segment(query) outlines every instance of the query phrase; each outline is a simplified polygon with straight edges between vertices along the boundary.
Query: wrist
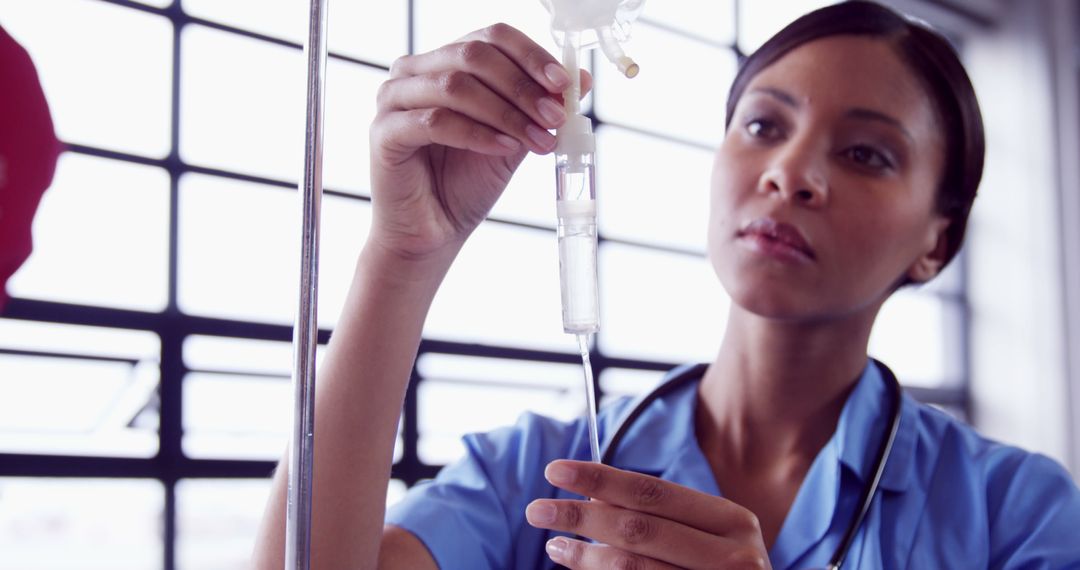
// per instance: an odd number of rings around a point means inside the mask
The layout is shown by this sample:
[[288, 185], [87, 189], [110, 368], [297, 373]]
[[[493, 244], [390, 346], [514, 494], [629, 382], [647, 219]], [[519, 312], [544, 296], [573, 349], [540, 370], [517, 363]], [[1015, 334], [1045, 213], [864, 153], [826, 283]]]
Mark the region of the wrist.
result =
[[460, 243], [452, 246], [423, 255], [403, 254], [389, 247], [372, 235], [365, 244], [360, 254], [357, 266], [357, 272], [380, 281], [383, 285], [396, 288], [430, 290], [432, 295], [441, 283], [460, 249]]

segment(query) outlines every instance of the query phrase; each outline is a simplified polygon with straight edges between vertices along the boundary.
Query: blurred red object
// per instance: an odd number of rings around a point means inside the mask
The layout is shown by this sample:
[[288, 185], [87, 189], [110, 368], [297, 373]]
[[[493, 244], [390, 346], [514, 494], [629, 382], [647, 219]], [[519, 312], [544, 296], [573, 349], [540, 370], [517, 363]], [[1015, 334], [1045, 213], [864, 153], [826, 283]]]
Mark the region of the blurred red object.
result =
[[48, 106], [34, 66], [27, 52], [0, 26], [0, 309], [7, 302], [6, 282], [30, 255], [32, 248], [31, 224], [42, 195], [52, 180], [58, 156], [63, 148], [56, 137]]

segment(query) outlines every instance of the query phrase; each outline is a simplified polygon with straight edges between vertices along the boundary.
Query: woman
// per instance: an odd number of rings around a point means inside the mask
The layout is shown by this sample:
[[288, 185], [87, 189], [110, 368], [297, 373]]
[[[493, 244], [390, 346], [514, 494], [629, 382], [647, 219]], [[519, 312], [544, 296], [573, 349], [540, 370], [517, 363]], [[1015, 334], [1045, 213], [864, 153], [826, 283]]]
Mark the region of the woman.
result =
[[[887, 370], [867, 361], [867, 341], [878, 310], [896, 288], [933, 279], [957, 252], [982, 168], [982, 126], [974, 93], [954, 53], [940, 36], [873, 3], [845, 2], [802, 17], [768, 42], [745, 63], [729, 94], [727, 135], [716, 153], [708, 257], [733, 301], [726, 333], [714, 363], [700, 369], [700, 382], [686, 384], [649, 406], [627, 433], [610, 467], [560, 459], [588, 457], [582, 421], [569, 425], [527, 415], [513, 428], [467, 438], [468, 457], [416, 489], [381, 522], [398, 415], [427, 307], [459, 248], [494, 203], [526, 152], [550, 153], [556, 141], [545, 131], [564, 122], [557, 97], [570, 78], [546, 52], [512, 28], [493, 26], [437, 51], [399, 59], [379, 94], [379, 113], [371, 129], [375, 220], [318, 386], [313, 564], [323, 568], [545, 568], [557, 563], [573, 568], [803, 568], [824, 566], [838, 548], [858, 568], [1057, 568], [1080, 564], [1075, 528], [1080, 524], [1080, 493], [1062, 468], [1048, 459], [981, 439], [970, 428], [908, 398], [890, 394]], [[900, 406], [898, 431], [868, 513], [849, 547], [839, 548], [869, 482], [895, 405]], [[280, 565], [285, 475], [278, 473], [257, 556], [267, 568]], [[625, 401], [603, 411], [601, 437], [608, 438], [630, 406]]]

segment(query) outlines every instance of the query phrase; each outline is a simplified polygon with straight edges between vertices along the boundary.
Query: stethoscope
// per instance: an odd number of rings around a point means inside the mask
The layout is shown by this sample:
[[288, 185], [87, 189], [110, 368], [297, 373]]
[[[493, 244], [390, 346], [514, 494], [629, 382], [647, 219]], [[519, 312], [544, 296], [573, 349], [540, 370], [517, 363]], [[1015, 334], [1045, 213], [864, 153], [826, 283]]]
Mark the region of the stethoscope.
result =
[[[861, 507], [849, 524], [842, 540], [834, 552], [826, 569], [831, 570], [839, 570], [874, 498], [900, 424], [901, 414], [902, 389], [896, 377], [888, 367], [879, 361], [873, 360], [892, 393], [891, 404], [891, 421], [886, 434], [877, 450], [875, 468], [872, 478], [864, 485], [860, 497]], [[706, 364], [683, 365], [671, 371], [654, 390], [640, 397], [637, 402], [624, 417], [614, 434], [607, 442], [602, 455], [602, 463], [611, 465], [623, 439], [640, 415], [654, 402], [692, 382], [700, 380], [707, 368]]]

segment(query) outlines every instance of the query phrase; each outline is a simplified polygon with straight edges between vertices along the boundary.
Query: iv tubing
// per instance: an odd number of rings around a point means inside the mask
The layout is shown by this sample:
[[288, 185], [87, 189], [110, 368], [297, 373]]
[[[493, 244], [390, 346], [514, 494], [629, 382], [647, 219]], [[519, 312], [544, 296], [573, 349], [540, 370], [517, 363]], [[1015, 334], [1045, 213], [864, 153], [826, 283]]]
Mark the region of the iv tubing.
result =
[[307, 62], [306, 103], [305, 159], [300, 191], [302, 204], [301, 260], [299, 302], [293, 334], [294, 353], [293, 372], [294, 402], [293, 428], [289, 459], [289, 479], [286, 527], [285, 566], [286, 570], [307, 570], [310, 565], [311, 507], [313, 474], [315, 379], [315, 353], [317, 342], [317, 305], [319, 242], [322, 183], [323, 110], [325, 95], [325, 73], [327, 54], [326, 33], [328, 0], [310, 0], [309, 31], [303, 48]]

